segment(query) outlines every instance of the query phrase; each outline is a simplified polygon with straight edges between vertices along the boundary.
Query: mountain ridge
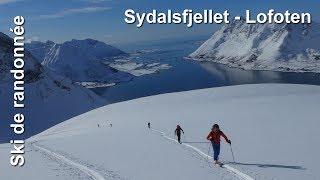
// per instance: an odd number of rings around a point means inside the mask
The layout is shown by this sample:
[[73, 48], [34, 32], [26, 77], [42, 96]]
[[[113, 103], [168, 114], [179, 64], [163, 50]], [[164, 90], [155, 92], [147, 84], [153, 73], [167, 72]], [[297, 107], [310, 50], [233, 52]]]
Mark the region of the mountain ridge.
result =
[[27, 45], [27, 49], [31, 49], [32, 54], [40, 59], [41, 64], [55, 72], [64, 76], [76, 82], [95, 82], [112, 83], [116, 83], [124, 81], [130, 81], [133, 76], [127, 73], [119, 71], [115, 69], [104, 63], [107, 59], [119, 56], [127, 55], [126, 53], [110, 45], [104, 43], [97, 40], [89, 39], [81, 40], [77, 40], [73, 39], [73, 40], [58, 44], [51, 41], [47, 41], [46, 43], [34, 41]]
[[228, 66], [246, 69], [261, 70], [288, 71], [299, 72], [320, 72], [320, 46], [318, 42], [320, 41], [320, 24], [314, 22], [310, 25], [306, 24], [246, 24], [244, 20], [240, 21], [233, 21], [229, 24], [224, 25], [196, 50], [188, 57], [202, 61], [211, 61], [228, 65]]
[[6, 35], [0, 32], [0, 40], [1, 44], [0, 49], [0, 83], [0, 108], [6, 110], [1, 113], [1, 119], [6, 120], [7, 121], [2, 121], [0, 128], [0, 142], [6, 142], [15, 136], [10, 127], [10, 123], [13, 123], [13, 115], [17, 113], [21, 113], [25, 114], [25, 125], [26, 129], [24, 134], [19, 136], [19, 138], [27, 138], [63, 121], [75, 116], [96, 108], [106, 104], [107, 102], [85, 88], [76, 84], [70, 80], [56, 74], [47, 68], [42, 66], [29, 51], [25, 49], [25, 53], [24, 58], [25, 62], [24, 71], [25, 69], [24, 88], [25, 99], [24, 101], [25, 107], [23, 108], [17, 109], [13, 107], [13, 86], [14, 80], [10, 71], [13, 67], [14, 56], [13, 55], [13, 39]]

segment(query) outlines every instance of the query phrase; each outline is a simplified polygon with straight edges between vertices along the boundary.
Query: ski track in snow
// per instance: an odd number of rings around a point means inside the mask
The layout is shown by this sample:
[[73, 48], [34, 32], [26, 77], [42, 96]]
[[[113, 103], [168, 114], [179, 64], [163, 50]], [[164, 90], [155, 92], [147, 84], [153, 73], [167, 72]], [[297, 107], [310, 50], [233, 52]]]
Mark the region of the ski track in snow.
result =
[[[104, 177], [94, 170], [93, 170], [86, 166], [75, 162], [62, 155], [35, 144], [35, 142], [31, 143], [33, 147], [43, 152], [52, 157], [57, 159], [57, 160], [65, 163], [79, 170], [87, 175], [93, 180], [106, 180]], [[255, 180], [254, 178], [232, 167], [228, 165], [225, 164], [221, 167], [225, 169], [230, 173], [231, 173], [237, 177], [237, 178], [245, 180]], [[199, 149], [191, 145], [186, 143], [182, 143], [182, 145], [186, 146], [187, 148], [191, 149], [197, 153], [201, 156], [208, 159], [213, 159], [213, 157], [203, 152]], [[165, 139], [172, 141], [177, 142], [176, 140], [171, 138], [164, 133], [164, 132], [154, 129], [151, 128], [151, 131], [161, 134]]]
[[[228, 165], [224, 164], [222, 167], [226, 169], [229, 172], [233, 174], [240, 179], [247, 180], [255, 180], [254, 178], [232, 167]], [[193, 150], [203, 157], [205, 158], [212, 159], [213, 159], [213, 157], [203, 152], [199, 149], [191, 145], [186, 143], [183, 143], [181, 144]], [[154, 129], [151, 128], [151, 130], [160, 134], [166, 139], [172, 141], [177, 142], [176, 140], [171, 138], [164, 133], [164, 132]]]
[[97, 172], [91, 169], [86, 166], [75, 162], [69, 159], [64, 156], [49, 150], [39, 146], [34, 143], [32, 143], [33, 147], [34, 147], [39, 150], [58, 160], [68, 164], [69, 165], [78, 169], [87, 175], [93, 180], [106, 180], [104, 177]]

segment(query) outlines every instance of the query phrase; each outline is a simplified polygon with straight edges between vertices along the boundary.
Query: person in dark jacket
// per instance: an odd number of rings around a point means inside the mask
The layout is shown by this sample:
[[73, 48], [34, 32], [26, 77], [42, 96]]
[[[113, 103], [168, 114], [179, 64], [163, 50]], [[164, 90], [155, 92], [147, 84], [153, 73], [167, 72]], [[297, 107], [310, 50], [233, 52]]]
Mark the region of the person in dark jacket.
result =
[[179, 126], [181, 125], [177, 125], [177, 127], [175, 131], [175, 135], [177, 135], [178, 139], [178, 141], [181, 145], [181, 131], [184, 133], [183, 129]]
[[150, 122], [148, 122], [148, 123], [148, 127], [150, 130], [151, 126]]
[[211, 141], [214, 153], [214, 161], [217, 165], [219, 163], [219, 159], [220, 149], [220, 138], [221, 136], [225, 139], [227, 143], [231, 144], [231, 142], [227, 137], [220, 129], [218, 124], [214, 124], [210, 133], [208, 134], [207, 138], [210, 142]]

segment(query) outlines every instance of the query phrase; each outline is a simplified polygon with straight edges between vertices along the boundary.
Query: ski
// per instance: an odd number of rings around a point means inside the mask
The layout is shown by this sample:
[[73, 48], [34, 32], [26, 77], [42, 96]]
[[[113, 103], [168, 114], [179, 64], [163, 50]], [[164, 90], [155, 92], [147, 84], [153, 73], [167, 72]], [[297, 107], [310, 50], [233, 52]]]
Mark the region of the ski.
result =
[[223, 167], [224, 165], [224, 163], [222, 162], [216, 162], [218, 163], [213, 163], [216, 165], [220, 167]]

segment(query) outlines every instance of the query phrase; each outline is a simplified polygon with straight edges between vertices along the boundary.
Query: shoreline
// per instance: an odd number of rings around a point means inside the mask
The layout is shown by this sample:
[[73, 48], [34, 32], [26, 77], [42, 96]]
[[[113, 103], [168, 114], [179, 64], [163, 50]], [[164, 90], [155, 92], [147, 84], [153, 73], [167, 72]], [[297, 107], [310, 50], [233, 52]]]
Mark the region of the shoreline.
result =
[[[271, 69], [255, 68], [246, 68], [239, 66], [235, 64], [230, 64], [217, 61], [213, 60], [209, 58], [197, 58], [186, 56], [188, 57], [183, 57], [183, 59], [188, 60], [190, 60], [200, 62], [208, 62], [215, 63], [219, 64], [224, 65], [230, 68], [235, 68], [248, 71], [270, 71], [275, 72], [292, 73], [307, 73], [320, 74], [320, 68], [319, 71], [310, 71], [300, 70], [288, 69], [290, 70], [282, 69], [275, 69], [269, 68]], [[284, 67], [282, 68], [286, 68], [288, 67]]]

